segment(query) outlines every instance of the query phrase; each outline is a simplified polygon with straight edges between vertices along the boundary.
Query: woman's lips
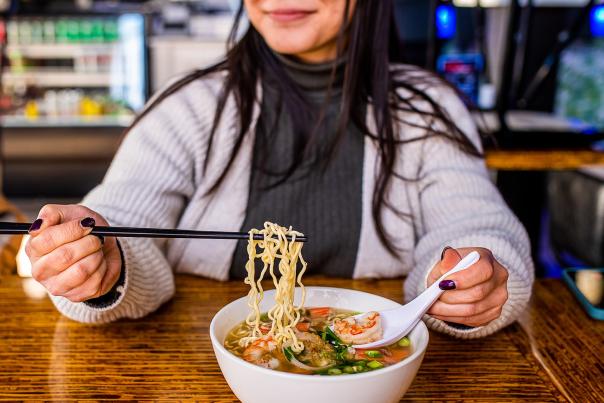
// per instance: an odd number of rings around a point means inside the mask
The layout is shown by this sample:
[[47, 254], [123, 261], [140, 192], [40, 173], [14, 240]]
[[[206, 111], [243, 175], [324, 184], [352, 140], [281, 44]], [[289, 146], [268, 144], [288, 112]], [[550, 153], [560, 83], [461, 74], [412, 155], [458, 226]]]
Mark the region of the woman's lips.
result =
[[269, 11], [268, 13], [270, 17], [274, 20], [278, 22], [290, 22], [299, 20], [304, 18], [313, 13], [313, 11], [302, 10], [290, 9], [279, 9], [277, 10]]

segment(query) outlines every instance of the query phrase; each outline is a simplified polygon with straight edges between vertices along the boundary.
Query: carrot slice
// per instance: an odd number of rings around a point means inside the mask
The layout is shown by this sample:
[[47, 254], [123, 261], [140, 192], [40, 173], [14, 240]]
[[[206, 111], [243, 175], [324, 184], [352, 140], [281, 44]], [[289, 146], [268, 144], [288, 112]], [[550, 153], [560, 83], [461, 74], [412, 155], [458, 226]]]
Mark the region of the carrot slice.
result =
[[365, 353], [365, 352], [369, 350], [358, 349], [355, 349], [354, 359], [357, 360], [367, 360], [368, 358]]
[[301, 322], [296, 325], [297, 330], [304, 332], [308, 332], [310, 329], [310, 323], [308, 322]]
[[391, 354], [390, 356], [386, 356], [383, 358], [383, 362], [390, 364], [394, 364], [399, 362], [404, 359], [408, 356], [410, 355], [410, 349], [391, 349], [389, 350]]

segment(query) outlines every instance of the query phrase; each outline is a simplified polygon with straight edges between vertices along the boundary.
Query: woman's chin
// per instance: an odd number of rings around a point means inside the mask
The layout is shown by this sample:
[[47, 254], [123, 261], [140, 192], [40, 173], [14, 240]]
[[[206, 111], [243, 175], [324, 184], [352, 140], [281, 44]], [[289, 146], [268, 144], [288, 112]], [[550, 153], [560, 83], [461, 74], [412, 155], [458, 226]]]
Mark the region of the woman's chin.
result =
[[315, 54], [320, 57], [324, 54], [330, 53], [327, 48], [335, 48], [335, 46], [326, 46], [322, 45], [321, 37], [317, 37], [316, 32], [309, 33], [304, 30], [297, 30], [285, 29], [283, 30], [271, 30], [271, 35], [263, 35], [269, 47], [275, 52], [288, 55], [299, 56]]
[[278, 53], [290, 55], [302, 54], [311, 51], [313, 48], [312, 44], [302, 41], [294, 39], [290, 39], [286, 37], [279, 37], [276, 35], [267, 41], [267, 43], [272, 50]]

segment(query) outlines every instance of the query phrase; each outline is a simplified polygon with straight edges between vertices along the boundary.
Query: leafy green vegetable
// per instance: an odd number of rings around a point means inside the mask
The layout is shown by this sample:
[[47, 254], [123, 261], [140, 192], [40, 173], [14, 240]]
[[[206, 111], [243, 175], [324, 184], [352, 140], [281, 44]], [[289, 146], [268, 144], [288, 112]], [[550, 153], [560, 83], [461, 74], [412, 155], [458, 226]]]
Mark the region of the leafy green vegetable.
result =
[[269, 320], [269, 318], [268, 313], [264, 313], [260, 315], [260, 321], [264, 322], [268, 322]]
[[327, 326], [324, 331], [327, 339], [333, 341], [334, 341], [340, 344], [345, 344], [331, 329]]
[[291, 361], [294, 356], [294, 354], [290, 347], [286, 347], [282, 349], [284, 350], [283, 351], [285, 356], [288, 361]]
[[348, 345], [343, 343], [341, 339], [327, 326], [323, 331], [321, 335], [322, 339], [330, 344], [334, 349], [336, 353], [336, 359], [339, 363], [347, 361], [348, 353]]

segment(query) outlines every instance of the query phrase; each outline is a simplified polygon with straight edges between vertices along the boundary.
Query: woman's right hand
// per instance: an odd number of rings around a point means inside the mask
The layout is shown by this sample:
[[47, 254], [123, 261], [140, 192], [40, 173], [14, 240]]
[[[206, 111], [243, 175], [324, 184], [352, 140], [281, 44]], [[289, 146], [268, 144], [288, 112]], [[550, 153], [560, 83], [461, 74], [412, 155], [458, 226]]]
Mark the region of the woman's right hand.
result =
[[83, 206], [77, 205], [46, 205], [41, 209], [37, 219], [30, 228], [30, 238], [24, 248], [32, 264], [32, 276], [46, 288], [52, 295], [65, 297], [73, 302], [80, 302], [101, 296], [110, 291], [119, 278], [122, 265], [121, 255], [115, 238], [107, 238], [103, 241], [98, 237], [90, 234], [95, 225], [109, 225], [102, 216]]

